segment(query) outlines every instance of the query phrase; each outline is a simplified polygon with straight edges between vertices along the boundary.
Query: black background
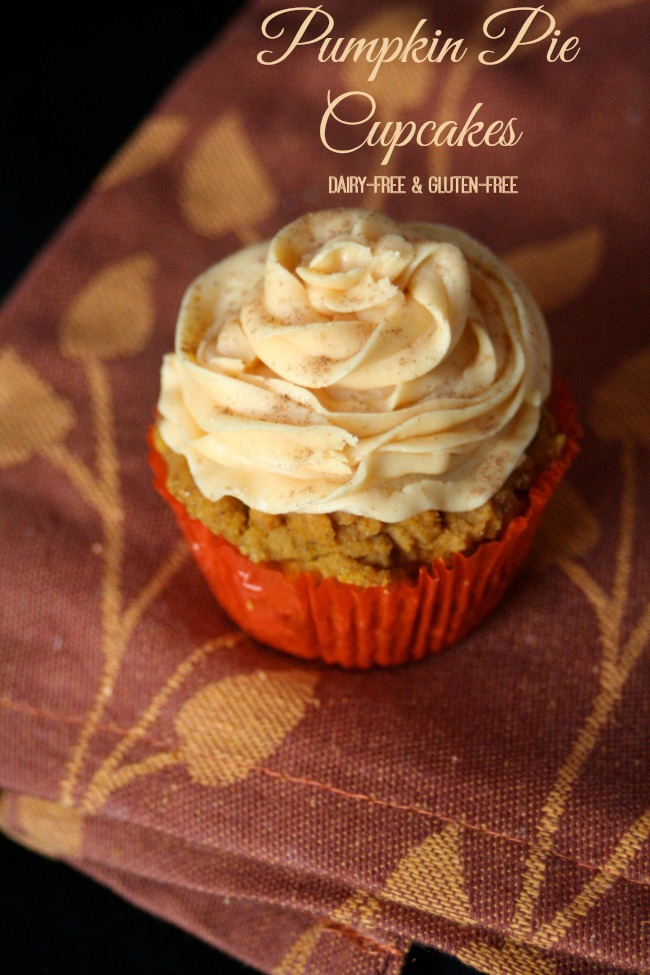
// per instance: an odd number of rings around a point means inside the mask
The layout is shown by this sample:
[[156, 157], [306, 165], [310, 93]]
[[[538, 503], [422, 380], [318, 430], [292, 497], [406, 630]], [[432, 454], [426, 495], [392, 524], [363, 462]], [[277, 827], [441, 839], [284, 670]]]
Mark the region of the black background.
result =
[[[3, 107], [0, 134], [0, 296], [5, 296], [87, 191], [88, 186], [151, 109], [182, 69], [205, 49], [244, 4], [224, 2], [193, 7], [187, 3], [129, 11], [128, 18], [103, 9], [62, 9], [60, 4], [41, 9], [13, 8], [11, 29], [6, 22], [0, 58], [0, 97]], [[44, 975], [152, 975], [243, 975], [254, 972], [185, 932], [133, 906], [65, 864], [34, 854], [0, 835], [0, 924], [3, 966], [8, 973], [35, 972]], [[411, 975], [460, 975], [471, 970], [439, 953], [414, 948], [404, 968]]]
[[223, 0], [218, 4], [193, 5], [188, 2], [150, 9], [137, 7], [126, 17], [88, 11], [52, 3], [44, 8], [13, 10], [11, 28], [5, 23], [0, 51], [0, 98], [3, 104], [0, 137], [0, 169], [2, 238], [0, 270], [0, 287], [4, 294], [37, 251], [72, 210], [95, 177], [152, 108], [180, 71], [207, 46], [244, 4]]

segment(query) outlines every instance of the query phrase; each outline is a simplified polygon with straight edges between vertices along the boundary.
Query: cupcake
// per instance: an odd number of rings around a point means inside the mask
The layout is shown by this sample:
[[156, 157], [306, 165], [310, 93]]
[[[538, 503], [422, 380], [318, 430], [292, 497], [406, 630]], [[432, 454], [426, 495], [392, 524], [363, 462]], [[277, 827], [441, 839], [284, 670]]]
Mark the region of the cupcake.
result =
[[270, 646], [301, 657], [358, 668], [415, 661], [464, 638], [499, 603], [526, 556], [543, 510], [577, 450], [577, 430], [569, 393], [552, 382], [549, 337], [542, 314], [520, 281], [491, 251], [459, 230], [433, 223], [398, 223], [377, 211], [341, 208], [308, 213], [284, 227], [269, 241], [242, 249], [201, 274], [186, 291], [179, 314], [174, 351], [164, 357], [156, 416], [149, 437], [156, 488], [168, 502], [216, 599], [243, 630]]

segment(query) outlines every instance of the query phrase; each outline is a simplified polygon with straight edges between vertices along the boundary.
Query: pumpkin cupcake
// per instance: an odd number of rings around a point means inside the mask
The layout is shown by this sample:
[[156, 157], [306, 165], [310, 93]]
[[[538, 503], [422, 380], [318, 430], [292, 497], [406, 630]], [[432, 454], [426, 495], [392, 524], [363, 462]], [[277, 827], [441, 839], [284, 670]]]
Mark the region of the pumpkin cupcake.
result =
[[341, 208], [308, 213], [281, 229], [272, 240], [241, 250], [207, 270], [187, 290], [180, 309], [174, 352], [164, 357], [156, 419], [150, 432], [151, 460], [158, 490], [169, 503], [215, 596], [241, 628], [268, 645], [299, 656], [353, 668], [395, 664], [421, 658], [463, 638], [498, 604], [525, 558], [543, 509], [577, 450], [577, 429], [568, 392], [552, 386], [550, 340], [541, 312], [517, 277], [488, 249], [459, 230], [433, 223], [398, 223], [375, 211]]

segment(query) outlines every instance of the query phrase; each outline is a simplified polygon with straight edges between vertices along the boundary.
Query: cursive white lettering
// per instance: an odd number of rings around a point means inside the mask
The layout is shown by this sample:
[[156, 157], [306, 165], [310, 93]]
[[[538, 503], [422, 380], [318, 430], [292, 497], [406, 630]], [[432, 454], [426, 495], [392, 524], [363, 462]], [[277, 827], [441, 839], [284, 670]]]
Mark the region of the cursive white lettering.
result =
[[[258, 52], [257, 59], [260, 64], [267, 65], [277, 64], [285, 60], [298, 46], [317, 43], [325, 38], [334, 27], [334, 18], [319, 6], [317, 7], [298, 7], [288, 8], [272, 13], [263, 21], [261, 29], [265, 38], [276, 39], [282, 37], [285, 31], [285, 27], [277, 27], [275, 33], [271, 33], [270, 26], [278, 18], [285, 14], [297, 11], [308, 11], [307, 15], [299, 26], [285, 51], [276, 57], [272, 57], [274, 51], [268, 50]], [[322, 32], [315, 37], [304, 39], [308, 29], [317, 14], [321, 14], [327, 20]]]
[[[433, 38], [420, 34], [427, 22], [426, 18], [420, 19], [406, 42], [402, 37], [362, 38], [333, 38], [334, 18], [319, 5], [315, 7], [289, 7], [270, 14], [262, 23], [262, 36], [274, 40], [283, 39], [284, 47], [282, 51], [264, 50], [257, 53], [257, 61], [264, 65], [275, 65], [285, 60], [299, 47], [319, 43], [318, 61], [340, 63], [350, 59], [356, 62], [363, 60], [373, 65], [367, 80], [374, 80], [383, 64], [398, 60], [404, 62], [411, 60], [417, 63], [439, 63], [448, 58], [456, 63], [465, 56], [467, 50], [463, 39], [441, 38], [442, 30], [435, 30]], [[305, 11], [305, 16], [295, 29], [292, 36], [285, 38], [285, 27], [280, 24], [279, 17]]]
[[[475, 147], [483, 144], [491, 146], [512, 146], [518, 142], [522, 133], [516, 132], [513, 125], [517, 118], [511, 118], [506, 122], [497, 120], [487, 124], [477, 118], [484, 104], [479, 102], [475, 105], [462, 126], [455, 120], [448, 120], [438, 123], [432, 120], [426, 120], [419, 125], [414, 121], [372, 121], [378, 108], [375, 99], [367, 93], [360, 91], [345, 92], [333, 99], [328, 91], [328, 106], [321, 119], [320, 134], [323, 145], [332, 152], [342, 154], [356, 151], [365, 145], [372, 147], [380, 147], [387, 149], [380, 162], [382, 166], [388, 163], [395, 149], [414, 141], [420, 146], [461, 146], [465, 144]], [[360, 128], [366, 134], [353, 145], [342, 147], [336, 145], [336, 126], [364, 127], [371, 123], [368, 129]], [[355, 98], [361, 98], [367, 110], [359, 117], [352, 117], [347, 102]]]
[[[505, 38], [508, 46], [499, 56], [495, 50], [484, 50], [479, 53], [478, 60], [485, 65], [496, 65], [501, 64], [511, 57], [520, 47], [539, 43], [551, 37], [546, 55], [549, 62], [560, 60], [566, 62], [574, 60], [580, 51], [578, 37], [570, 37], [564, 41], [559, 50], [555, 53], [561, 32], [556, 26], [555, 17], [541, 5], [535, 7], [528, 6], [512, 7], [500, 10], [487, 17], [483, 24], [483, 31], [486, 37], [495, 40]], [[503, 19], [507, 14], [528, 13], [516, 34], [510, 40], [508, 27], [503, 25]], [[533, 33], [534, 24], [537, 32]]]

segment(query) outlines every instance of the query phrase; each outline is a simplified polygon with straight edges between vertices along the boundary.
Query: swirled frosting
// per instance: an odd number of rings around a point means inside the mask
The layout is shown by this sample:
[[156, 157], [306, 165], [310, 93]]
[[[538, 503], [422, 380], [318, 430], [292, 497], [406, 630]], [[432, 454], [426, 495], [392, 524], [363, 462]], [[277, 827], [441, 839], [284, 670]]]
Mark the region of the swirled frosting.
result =
[[273, 514], [347, 512], [394, 523], [426, 510], [467, 511], [478, 507], [497, 491], [520, 462], [538, 427], [540, 411], [550, 387], [550, 347], [543, 316], [522, 284], [496, 256], [472, 238], [446, 226], [429, 223], [397, 223], [381, 213], [359, 209], [333, 209], [305, 215], [280, 230], [272, 240], [240, 251], [201, 274], [185, 293], [177, 324], [175, 351], [164, 358], [158, 407], [160, 436], [171, 450], [185, 457], [197, 486], [209, 501], [232, 495], [254, 509]]

